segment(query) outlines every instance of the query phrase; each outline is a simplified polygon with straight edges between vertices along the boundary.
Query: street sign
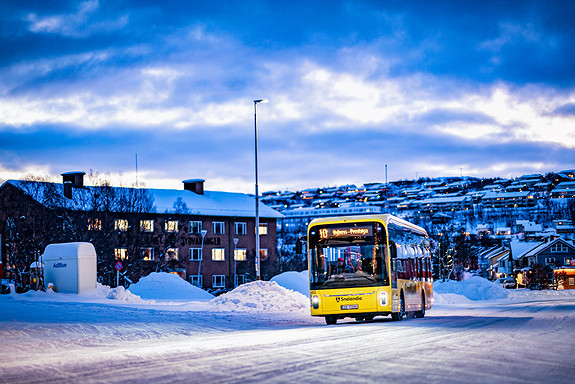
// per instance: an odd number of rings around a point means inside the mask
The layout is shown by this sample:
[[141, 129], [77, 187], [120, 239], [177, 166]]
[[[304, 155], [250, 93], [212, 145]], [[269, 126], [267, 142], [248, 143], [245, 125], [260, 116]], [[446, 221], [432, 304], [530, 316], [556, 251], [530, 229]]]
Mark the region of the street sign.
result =
[[123, 266], [121, 262], [122, 261], [117, 261], [115, 265], [115, 269], [118, 271], [120, 271], [121, 270]]

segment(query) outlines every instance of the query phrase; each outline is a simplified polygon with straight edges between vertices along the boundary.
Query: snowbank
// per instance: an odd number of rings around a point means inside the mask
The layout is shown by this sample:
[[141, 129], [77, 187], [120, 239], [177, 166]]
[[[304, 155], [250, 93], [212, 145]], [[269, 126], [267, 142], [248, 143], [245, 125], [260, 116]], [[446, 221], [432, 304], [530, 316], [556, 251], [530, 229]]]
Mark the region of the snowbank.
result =
[[307, 270], [300, 272], [290, 271], [282, 273], [273, 277], [271, 280], [275, 282], [284, 288], [293, 290], [309, 297], [309, 274]]
[[154, 272], [146, 276], [141, 278], [138, 283], [134, 284], [129, 287], [129, 291], [135, 295], [137, 295], [143, 299], [166, 300], [207, 301], [213, 299], [213, 295], [189, 283], [177, 275], [163, 272]]
[[463, 281], [450, 281], [444, 282], [434, 281], [434, 297], [437, 304], [454, 304], [459, 302], [454, 295], [459, 295], [471, 300], [483, 300], [504, 299], [509, 297], [509, 291], [496, 282], [492, 282], [479, 276], [475, 276]]
[[270, 312], [281, 312], [308, 311], [310, 303], [307, 297], [300, 293], [283, 287], [274, 281], [254, 281], [240, 286], [229, 292], [215, 298], [210, 303], [220, 310], [244, 312], [257, 312], [261, 311]]

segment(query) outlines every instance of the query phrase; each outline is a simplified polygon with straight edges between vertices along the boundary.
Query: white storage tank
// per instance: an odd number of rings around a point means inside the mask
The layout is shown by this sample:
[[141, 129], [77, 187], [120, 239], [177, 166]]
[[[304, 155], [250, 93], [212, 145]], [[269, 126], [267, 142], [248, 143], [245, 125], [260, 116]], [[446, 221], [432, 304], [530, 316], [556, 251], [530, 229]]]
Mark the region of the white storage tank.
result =
[[80, 293], [84, 291], [96, 288], [97, 274], [97, 257], [94, 247], [91, 243], [83, 242], [76, 242], [72, 243], [63, 243], [51, 244], [47, 246], [41, 259], [44, 265], [44, 283], [47, 287], [49, 283], [53, 283], [55, 292], [70, 293]]

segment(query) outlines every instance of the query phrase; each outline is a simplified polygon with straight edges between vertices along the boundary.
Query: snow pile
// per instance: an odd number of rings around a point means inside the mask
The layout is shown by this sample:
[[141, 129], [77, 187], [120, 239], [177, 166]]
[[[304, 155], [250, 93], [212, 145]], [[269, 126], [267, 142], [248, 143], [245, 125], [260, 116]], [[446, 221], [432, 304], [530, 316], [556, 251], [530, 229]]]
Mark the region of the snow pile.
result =
[[309, 297], [309, 274], [307, 270], [300, 272], [290, 271], [282, 273], [273, 277], [271, 280], [275, 282], [284, 288], [293, 290]]
[[509, 291], [496, 282], [492, 282], [479, 276], [475, 276], [463, 281], [434, 282], [434, 297], [437, 304], [453, 304], [458, 303], [457, 298], [453, 295], [459, 295], [471, 300], [483, 300], [504, 299], [509, 297]]
[[142, 298], [147, 300], [151, 299], [156, 300], [185, 300], [192, 301], [196, 300], [205, 301], [213, 299], [213, 295], [189, 283], [177, 275], [163, 272], [154, 272], [146, 276], [141, 278], [138, 283], [134, 284], [129, 287], [130, 292]]
[[309, 309], [309, 300], [305, 295], [283, 287], [273, 281], [256, 281], [243, 284], [232, 291], [217, 297], [210, 302], [220, 310], [246, 312], [257, 312], [261, 311], [270, 312], [279, 312], [306, 311]]
[[122, 286], [120, 286], [109, 290], [108, 294], [106, 296], [107, 299], [118, 300], [123, 301], [129, 303], [145, 303], [145, 301], [141, 299], [141, 297], [132, 293], [128, 290], [127, 290]]

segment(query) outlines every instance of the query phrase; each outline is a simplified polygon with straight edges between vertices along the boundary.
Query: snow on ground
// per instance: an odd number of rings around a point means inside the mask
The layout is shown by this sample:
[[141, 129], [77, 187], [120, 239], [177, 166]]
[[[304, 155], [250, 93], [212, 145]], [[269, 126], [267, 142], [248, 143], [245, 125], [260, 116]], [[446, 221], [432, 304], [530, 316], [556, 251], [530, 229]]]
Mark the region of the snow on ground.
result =
[[323, 319], [310, 317], [306, 273], [286, 272], [267, 282], [261, 281], [245, 284], [228, 293], [215, 298], [173, 275], [162, 273], [150, 275], [128, 289], [99, 286], [95, 290], [80, 294], [33, 292], [21, 294], [0, 295], [0, 382], [18, 383], [133, 382], [202, 382], [206, 383], [233, 382], [425, 382], [430, 383], [469, 382], [542, 383], [571, 381], [572, 335], [575, 331], [575, 291], [547, 291], [507, 290], [492, 282], [476, 277], [460, 282], [435, 282], [435, 305], [423, 318], [393, 323], [387, 316], [365, 324], [349, 319], [340, 321], [337, 326], [326, 326]]

